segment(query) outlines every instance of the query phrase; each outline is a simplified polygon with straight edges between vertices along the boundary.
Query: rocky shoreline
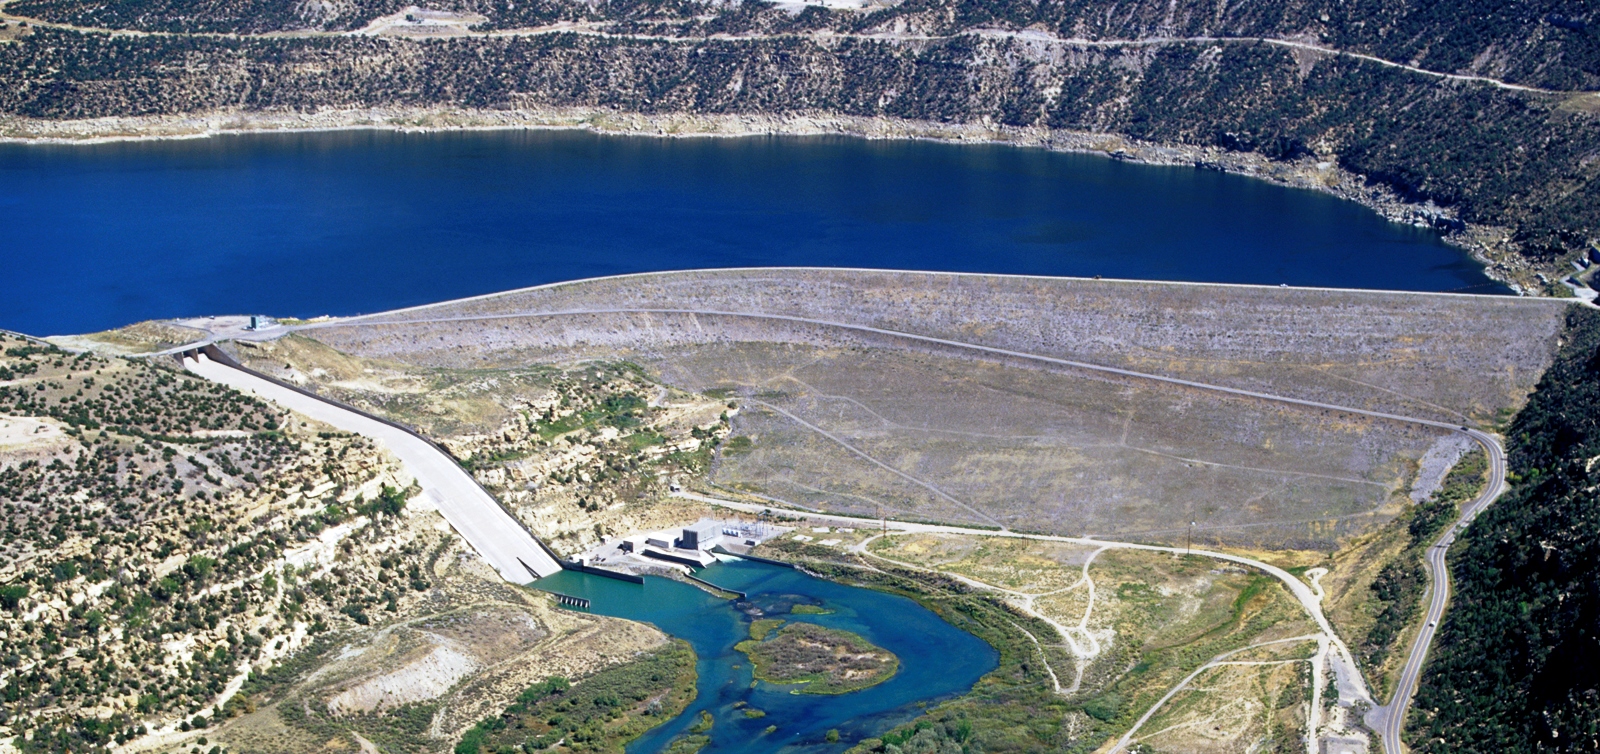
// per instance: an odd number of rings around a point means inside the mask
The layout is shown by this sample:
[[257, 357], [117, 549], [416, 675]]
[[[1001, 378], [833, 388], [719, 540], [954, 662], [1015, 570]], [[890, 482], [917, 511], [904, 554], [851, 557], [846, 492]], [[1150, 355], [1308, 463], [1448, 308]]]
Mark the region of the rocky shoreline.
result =
[[62, 121], [24, 118], [0, 118], [0, 143], [85, 144], [141, 140], [200, 138], [228, 134], [376, 129], [416, 132], [505, 129], [579, 129], [605, 134], [669, 137], [736, 137], [766, 135], [839, 135], [870, 139], [922, 139], [953, 143], [990, 143], [1094, 154], [1143, 164], [1192, 166], [1249, 176], [1289, 187], [1317, 190], [1364, 205], [1391, 220], [1440, 231], [1446, 241], [1463, 249], [1484, 266], [1487, 275], [1522, 295], [1559, 294], [1562, 271], [1541, 269], [1522, 256], [1506, 228], [1465, 223], [1453, 208], [1407, 201], [1388, 188], [1342, 168], [1331, 159], [1309, 157], [1291, 161], [1272, 160], [1260, 154], [1189, 145], [1145, 143], [1114, 134], [975, 123], [941, 123], [825, 113], [784, 115], [639, 114], [600, 108], [556, 108], [532, 105], [512, 109], [480, 110], [456, 108], [382, 108], [327, 110], [312, 112], [220, 112], [184, 115], [121, 117]]

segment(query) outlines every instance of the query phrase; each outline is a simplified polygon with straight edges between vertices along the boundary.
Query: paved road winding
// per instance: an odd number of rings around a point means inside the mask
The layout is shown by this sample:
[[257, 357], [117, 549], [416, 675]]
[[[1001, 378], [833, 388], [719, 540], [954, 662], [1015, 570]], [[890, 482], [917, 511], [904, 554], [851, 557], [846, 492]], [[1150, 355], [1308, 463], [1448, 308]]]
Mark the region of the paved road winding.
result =
[[1463, 508], [1461, 517], [1444, 532], [1427, 550], [1425, 560], [1431, 579], [1431, 597], [1423, 624], [1412, 646], [1389, 704], [1371, 710], [1365, 720], [1368, 726], [1380, 732], [1386, 754], [1401, 754], [1406, 750], [1402, 736], [1406, 714], [1416, 692], [1422, 668], [1449, 600], [1450, 581], [1446, 558], [1449, 547], [1467, 524], [1507, 490], [1505, 453], [1497, 439], [1476, 429], [1467, 433], [1484, 448], [1489, 458], [1489, 483], [1478, 497]]
[[[1325, 55], [1345, 57], [1444, 80], [1477, 83], [1512, 91], [1558, 95], [1600, 95], [1588, 90], [1557, 90], [1510, 82], [1488, 76], [1432, 70], [1374, 55], [1291, 39], [1272, 37], [1200, 35], [1183, 37], [1154, 36], [1136, 39], [1093, 39], [1070, 37], [1035, 29], [974, 28], [943, 35], [888, 31], [864, 33], [839, 32], [830, 29], [814, 31], [745, 34], [723, 38], [732, 41], [773, 40], [814, 40], [827, 43], [843, 40], [889, 43], [939, 42], [967, 37], [1008, 39], [1066, 47], [1089, 48], [1141, 48], [1191, 44], [1273, 45]], [[575, 35], [627, 41], [701, 43], [717, 37], [617, 32], [607, 31], [612, 22], [563, 22], [537, 27], [472, 31], [467, 24], [440, 24], [434, 33], [423, 27], [402, 24], [403, 34], [394, 35], [406, 39], [477, 37], [526, 37], [550, 35]], [[5, 9], [10, 0], [0, 0], [0, 18], [10, 23], [124, 37], [178, 37], [224, 39], [254, 39], [374, 36], [391, 27], [383, 18], [374, 19], [361, 29], [334, 31], [311, 29], [287, 30], [258, 33], [224, 32], [179, 32], [84, 26], [11, 13]]]
[[202, 353], [196, 358], [184, 358], [185, 368], [203, 378], [263, 397], [286, 408], [344, 430], [373, 439], [394, 453], [453, 528], [508, 582], [523, 583], [561, 571], [561, 567], [532, 536], [456, 462], [434, 446], [402, 430], [324, 400], [320, 400], [235, 368], [211, 360]]

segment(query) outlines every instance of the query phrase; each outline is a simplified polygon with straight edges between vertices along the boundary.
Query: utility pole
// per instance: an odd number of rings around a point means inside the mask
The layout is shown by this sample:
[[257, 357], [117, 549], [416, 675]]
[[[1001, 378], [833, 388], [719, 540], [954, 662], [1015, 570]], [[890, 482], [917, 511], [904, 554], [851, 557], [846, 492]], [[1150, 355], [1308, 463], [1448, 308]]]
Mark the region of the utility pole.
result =
[[1186, 539], [1186, 556], [1191, 554], [1192, 546], [1192, 538], [1194, 527], [1197, 523], [1195, 521], [1191, 521]]

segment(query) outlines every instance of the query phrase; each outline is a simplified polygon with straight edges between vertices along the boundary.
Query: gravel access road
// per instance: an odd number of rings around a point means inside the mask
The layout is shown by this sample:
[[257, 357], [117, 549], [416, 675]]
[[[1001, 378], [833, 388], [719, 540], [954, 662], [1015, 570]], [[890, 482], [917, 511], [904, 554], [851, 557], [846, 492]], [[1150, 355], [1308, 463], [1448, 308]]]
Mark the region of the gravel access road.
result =
[[[524, 311], [494, 314], [436, 317], [424, 316], [428, 307], [418, 307], [414, 318], [385, 321], [382, 325], [393, 325], [506, 320], [531, 317], [557, 318], [598, 314], [685, 314], [743, 318], [827, 327], [1113, 375], [1303, 407], [1340, 412], [1464, 433], [1485, 449], [1490, 461], [1490, 486], [1463, 510], [1461, 518], [1428, 550], [1427, 561], [1431, 579], [1431, 598], [1426, 620], [1413, 645], [1395, 694], [1388, 705], [1373, 708], [1366, 718], [1367, 724], [1380, 732], [1386, 754], [1400, 754], [1405, 750], [1401, 738], [1405, 718], [1439, 620], [1448, 604], [1449, 574], [1444, 560], [1449, 545], [1472, 518], [1497, 499], [1505, 490], [1506, 456], [1499, 440], [1492, 435], [1458, 424], [1228, 387], [1161, 375], [853, 323], [760, 312], [662, 308], [600, 307], [552, 311]], [[1234, 560], [1265, 571], [1283, 581], [1316, 619], [1333, 644], [1333, 664], [1339, 679], [1342, 699], [1372, 702], [1369, 690], [1355, 665], [1352, 654], [1321, 615], [1320, 596], [1313, 596], [1302, 581], [1265, 564], [1219, 553], [1205, 553], [1210, 557]], [[366, 324], [358, 317], [283, 328], [294, 331]], [[958, 527], [929, 527], [933, 530], [970, 533]], [[1172, 549], [1116, 543], [1121, 546], [1158, 550]], [[1069, 537], [1039, 537], [1071, 542]], [[1103, 540], [1088, 540], [1098, 545], [1108, 544]], [[1002, 536], [1015, 536], [1003, 530]]]
[[1371, 697], [1350, 652], [1329, 623], [1321, 608], [1322, 597], [1299, 578], [1281, 568], [1248, 557], [1198, 548], [1156, 545], [1091, 538], [1024, 533], [1014, 531], [898, 521], [887, 519], [874, 520], [835, 515], [798, 508], [788, 509], [776, 504], [753, 504], [686, 491], [672, 493], [678, 497], [747, 513], [782, 512], [864, 528], [871, 528], [875, 523], [897, 533], [927, 533], [1022, 539], [1065, 543], [1105, 549], [1123, 549], [1197, 556], [1230, 562], [1265, 573], [1281, 582], [1316, 624], [1331, 645], [1330, 664], [1334, 670], [1340, 697], [1349, 702], [1372, 703]]

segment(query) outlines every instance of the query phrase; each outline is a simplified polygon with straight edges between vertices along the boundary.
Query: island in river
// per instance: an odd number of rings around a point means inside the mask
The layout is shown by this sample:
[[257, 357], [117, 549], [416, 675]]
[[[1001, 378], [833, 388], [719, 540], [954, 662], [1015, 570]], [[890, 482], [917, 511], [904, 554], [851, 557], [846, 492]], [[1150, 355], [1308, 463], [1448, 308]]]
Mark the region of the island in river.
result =
[[751, 659], [756, 680], [780, 684], [801, 684], [793, 693], [822, 694], [844, 694], [879, 684], [896, 674], [899, 666], [898, 657], [851, 632], [798, 621], [777, 627], [783, 621], [759, 620], [751, 625], [751, 639], [739, 643], [736, 648]]
[[[0, 395], [26, 439], [5, 476], [27, 552], [60, 551], [0, 592], [0, 614], [15, 639], [57, 599], [126, 623], [130, 604], [176, 624], [158, 596], [202, 595], [196, 644], [245, 622], [238, 647], [210, 650], [201, 685], [177, 663], [148, 714], [133, 704], [62, 730], [43, 669], [11, 681], [40, 701], [13, 718], [60, 751], [93, 750], [91, 736], [130, 735], [161, 746], [202, 736], [236, 751], [289, 754], [365, 738], [382, 747], [470, 744], [466, 729], [529, 721], [522, 745], [557, 733], [551, 720], [508, 711], [530, 685], [555, 674], [574, 681], [563, 702], [600, 688], [611, 665], [684, 639], [696, 653], [695, 699], [625, 747], [634, 754], [702, 746], [719, 754], [949, 748], [1090, 752], [1118, 740], [1175, 750], [1317, 749], [1321, 739], [1365, 736], [1330, 724], [1340, 703], [1382, 698], [1402, 669], [1407, 635], [1371, 622], [1420, 604], [1427, 586], [1389, 598], [1384, 574], [1420, 572], [1416, 504], [1440, 482], [1459, 426], [1515, 411], [1566, 338], [1561, 303], [1507, 298], [866, 271], [767, 269], [649, 275], [553, 286], [358, 320], [279, 326], [277, 341], [222, 343], [217, 352], [433, 436], [561, 556], [623, 568], [620, 539], [715, 516], [759, 541], [753, 560], [708, 563], [692, 583], [561, 571], [538, 584], [594, 611], [586, 615], [500, 581], [427, 503], [400, 506], [413, 481], [369, 446], [159, 366], [134, 366], [7, 335], [3, 366], [19, 376]], [[853, 693], [824, 697], [757, 680], [735, 648], [757, 616], [849, 629], [906, 660], [891, 679]], [[181, 537], [183, 567], [167, 580], [125, 540], [52, 541], [57, 516], [78, 515], [29, 493], [94, 489], [109, 532], [151, 526], [171, 506], [187, 532], [214, 532], [226, 515], [228, 538]], [[73, 637], [64, 614], [54, 636], [21, 646], [41, 657], [55, 642], [129, 658], [126, 673], [145, 673], [140, 657], [167, 655], [152, 630]], [[1191, 521], [1208, 546], [1291, 553], [1270, 570], [1206, 548], [1147, 550], [1146, 539], [1186, 542]], [[880, 499], [900, 517], [957, 523], [945, 532], [869, 526]], [[125, 347], [205, 323], [168, 323], [83, 341]], [[131, 559], [150, 575], [99, 597], [81, 591]], [[325, 576], [314, 570], [264, 570], [304, 545], [329, 555]], [[645, 693], [587, 712], [656, 718]], [[247, 596], [212, 599], [210, 586], [265, 573]], [[1312, 600], [1295, 568], [1327, 569]], [[313, 642], [288, 657], [266, 651], [300, 635]], [[115, 699], [118, 685], [74, 691], [74, 699]], [[1248, 648], [1248, 665], [1205, 663]], [[210, 679], [241, 690], [231, 698], [211, 697]], [[563, 711], [565, 740], [588, 728]], [[1330, 668], [1348, 682], [1320, 698]], [[272, 670], [238, 679], [239, 662]], [[239, 441], [212, 442], [219, 423]], [[253, 552], [233, 543], [260, 531]], [[1330, 422], [1325, 406], [1352, 406]]]

